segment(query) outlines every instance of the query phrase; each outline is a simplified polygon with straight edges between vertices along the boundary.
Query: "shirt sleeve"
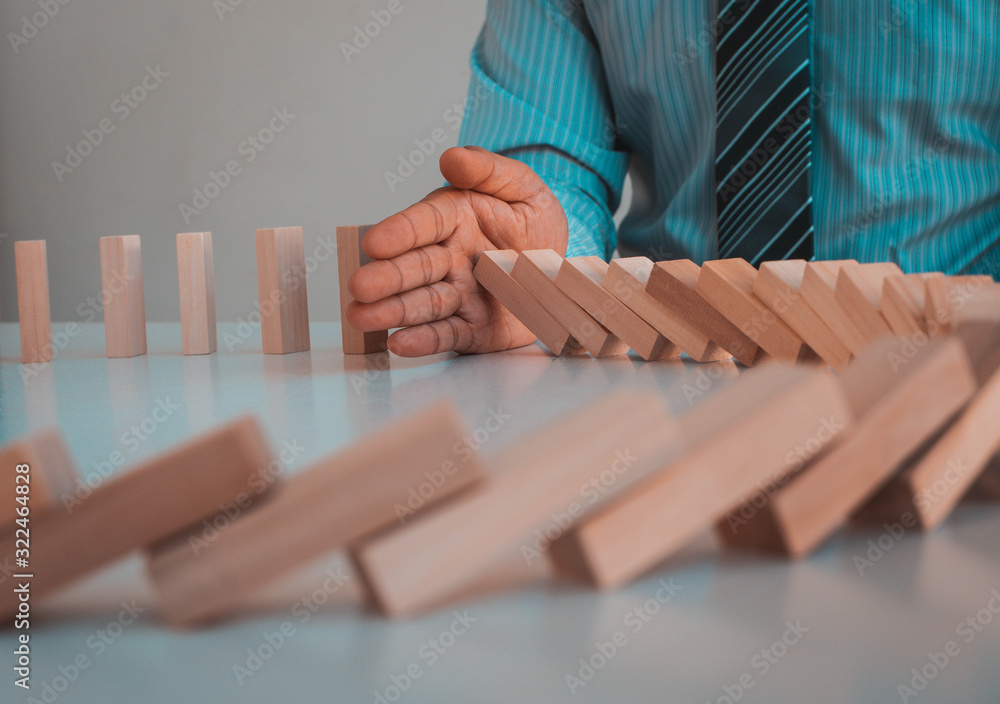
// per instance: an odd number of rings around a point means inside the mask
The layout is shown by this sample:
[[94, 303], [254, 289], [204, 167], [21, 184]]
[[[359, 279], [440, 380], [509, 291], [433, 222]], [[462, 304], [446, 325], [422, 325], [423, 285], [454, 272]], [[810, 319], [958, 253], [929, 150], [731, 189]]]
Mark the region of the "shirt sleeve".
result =
[[472, 75], [459, 141], [463, 145], [476, 145], [528, 164], [545, 182], [561, 202], [568, 220], [569, 238], [567, 256], [596, 255], [609, 259], [617, 244], [613, 213], [619, 204], [629, 160], [619, 143], [615, 118], [598, 47], [580, 0], [489, 0], [486, 21], [473, 50], [471, 63]]

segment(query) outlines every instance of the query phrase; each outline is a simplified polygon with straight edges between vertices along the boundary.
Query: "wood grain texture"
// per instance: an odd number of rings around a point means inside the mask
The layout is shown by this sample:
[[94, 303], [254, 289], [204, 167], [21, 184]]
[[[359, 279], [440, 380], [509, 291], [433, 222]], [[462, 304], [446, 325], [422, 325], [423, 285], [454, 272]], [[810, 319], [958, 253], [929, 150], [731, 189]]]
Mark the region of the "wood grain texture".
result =
[[77, 485], [78, 476], [76, 466], [67, 448], [61, 433], [56, 427], [33, 434], [0, 447], [0, 527], [6, 531], [18, 516], [17, 509], [22, 505], [16, 502], [17, 465], [26, 464], [30, 467], [28, 485], [30, 489], [28, 503], [29, 517], [32, 522], [35, 517], [59, 508], [65, 496], [72, 497]]
[[380, 331], [362, 332], [351, 326], [347, 321], [346, 313], [349, 304], [355, 300], [349, 289], [348, 283], [350, 278], [358, 269], [372, 261], [362, 248], [362, 242], [365, 234], [371, 226], [345, 226], [337, 227], [336, 232], [340, 305], [340, 313], [343, 349], [344, 354], [369, 354], [387, 351], [388, 331]]
[[604, 288], [694, 360], [701, 362], [717, 361], [731, 358], [731, 354], [720, 348], [701, 331], [663, 306], [645, 290], [654, 265], [652, 261], [643, 256], [612, 260], [603, 283]]
[[53, 357], [50, 295], [47, 264], [47, 248], [45, 240], [28, 240], [14, 242], [18, 309], [21, 350], [21, 360], [23, 364], [49, 362]]
[[944, 276], [938, 272], [885, 277], [883, 283], [881, 311], [892, 332], [897, 335], [912, 337], [927, 333], [927, 326], [925, 316], [925, 281], [931, 278]]
[[473, 272], [477, 281], [523, 324], [556, 356], [575, 354], [582, 352], [580, 344], [562, 324], [558, 321], [512, 278], [511, 274], [517, 259], [517, 252], [511, 250], [485, 251], [480, 257]]
[[183, 355], [211, 354], [217, 350], [217, 337], [212, 240], [210, 232], [196, 233], [179, 233], [176, 238], [182, 343]]
[[[272, 460], [259, 425], [253, 418], [243, 418], [224, 426], [112, 479], [95, 489], [91, 495], [70, 507], [33, 516], [31, 524], [31, 545], [32, 595], [34, 603], [78, 579], [136, 550], [150, 545], [215, 514], [221, 505], [232, 503], [251, 489], [250, 480]], [[10, 590], [0, 592], [0, 612], [6, 617], [17, 609], [17, 595]], [[13, 560], [14, 534], [5, 534], [0, 537], [0, 558]]]
[[890, 328], [881, 314], [881, 297], [884, 279], [888, 276], [899, 276], [904, 273], [894, 263], [876, 263], [862, 264], [852, 263], [842, 267], [838, 273], [836, 291], [836, 299], [847, 313], [868, 344], [891, 334]]
[[101, 237], [99, 243], [100, 250], [105, 331], [107, 356], [111, 358], [129, 357], [146, 354], [147, 348], [144, 302], [144, 293], [140, 237], [136, 235]]
[[302, 227], [284, 227], [282, 228], [259, 229], [255, 232], [263, 354], [286, 354], [310, 350], [310, 338], [306, 272]]
[[476, 456], [464, 441], [464, 428], [450, 404], [441, 402], [405, 419], [390, 424], [340, 452], [320, 460], [289, 479], [269, 499], [246, 511], [208, 544], [199, 544], [200, 530], [177, 536], [151, 549], [148, 565], [163, 613], [173, 623], [191, 623], [222, 617], [237, 607], [243, 597], [325, 553], [350, 544], [381, 529], [408, 524], [428, 508], [454, 496], [487, 478]]
[[818, 357], [798, 335], [754, 295], [753, 290], [758, 271], [742, 258], [704, 262], [696, 286], [696, 291], [720, 313], [755, 342], [774, 360], [788, 364], [818, 361]]
[[854, 319], [844, 308], [836, 298], [836, 285], [840, 270], [846, 266], [854, 267], [859, 264], [854, 260], [839, 260], [835, 261], [808, 262], [803, 276], [800, 293], [802, 297], [852, 354], [857, 355], [867, 346], [868, 341], [858, 327]]
[[647, 361], [674, 358], [681, 354], [680, 350], [603, 287], [609, 265], [599, 256], [563, 259], [556, 281], [560, 289], [576, 302], [595, 319], [620, 339], [642, 358]]

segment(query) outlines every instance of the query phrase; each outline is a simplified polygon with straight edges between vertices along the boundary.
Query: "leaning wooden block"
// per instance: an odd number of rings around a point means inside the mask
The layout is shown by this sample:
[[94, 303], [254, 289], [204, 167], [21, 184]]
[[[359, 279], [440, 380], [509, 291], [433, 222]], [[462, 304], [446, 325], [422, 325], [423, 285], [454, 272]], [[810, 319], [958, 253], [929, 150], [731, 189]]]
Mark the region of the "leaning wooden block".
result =
[[517, 259], [517, 252], [510, 250], [484, 252], [478, 260], [474, 272], [477, 281], [523, 324], [556, 356], [578, 353], [582, 351], [579, 343], [562, 324], [558, 321], [512, 278], [511, 274]]
[[893, 333], [899, 336], [913, 337], [928, 333], [924, 312], [925, 306], [925, 281], [931, 278], [944, 276], [938, 272], [886, 277], [883, 282], [881, 312]]
[[693, 359], [700, 362], [717, 361], [731, 358], [731, 354], [720, 348], [701, 331], [663, 306], [646, 291], [646, 286], [653, 269], [653, 262], [643, 256], [612, 260], [602, 286]]
[[854, 355], [859, 354], [869, 342], [858, 328], [853, 316], [843, 307], [836, 297], [836, 288], [838, 275], [845, 266], [855, 267], [859, 264], [854, 260], [808, 262], [801, 285], [801, 296], [820, 318]]
[[147, 350], [140, 237], [136, 235], [99, 238], [104, 308], [104, 315], [107, 357], [112, 358], [128, 357], [146, 354]]
[[656, 263], [649, 276], [646, 291], [661, 305], [702, 333], [724, 350], [748, 367], [758, 361], [760, 346], [714, 308], [695, 291], [701, 268], [691, 260], [681, 259]]
[[463, 426], [448, 403], [440, 403], [420, 413], [394, 423], [338, 453], [321, 460], [285, 482], [272, 498], [249, 510], [208, 543], [198, 528], [152, 548], [148, 564], [163, 614], [173, 623], [188, 623], [220, 617], [238, 605], [240, 598], [322, 555], [391, 525], [409, 524], [425, 508], [449, 498], [487, 477], [465, 440]]
[[372, 261], [362, 248], [363, 237], [371, 226], [344, 226], [336, 228], [341, 325], [344, 354], [368, 354], [386, 351], [388, 331], [361, 332], [348, 324], [346, 314], [348, 306], [354, 299], [348, 287], [349, 279], [358, 269]]
[[14, 242], [15, 262], [22, 364], [49, 362], [53, 357], [50, 296], [47, 266], [47, 255], [46, 244], [44, 240]]
[[975, 393], [976, 383], [964, 348], [958, 340], [941, 341], [917, 350], [906, 339], [885, 338], [869, 346], [839, 379], [858, 422], [837, 446], [813, 462], [764, 502], [756, 498], [732, 513], [718, 531], [727, 543], [778, 552], [797, 557], [810, 553], [847, 521], [852, 513], [879, 491], [910, 456], [934, 436]]
[[851, 424], [851, 414], [841, 388], [827, 369], [763, 365], [742, 375], [732, 386], [719, 392], [682, 420], [684, 436], [695, 436], [692, 445], [677, 461], [577, 527], [554, 547], [553, 556], [561, 567], [601, 587], [616, 587], [638, 576], [688, 543], [696, 534], [708, 528], [769, 480], [783, 475], [824, 448]]
[[256, 245], [263, 354], [285, 354], [310, 350], [310, 340], [305, 259], [302, 227], [285, 227], [269, 229], [257, 229], [255, 235]]
[[[30, 589], [33, 599], [42, 598], [135, 550], [151, 545], [219, 511], [220, 506], [244, 500], [254, 489], [253, 478], [268, 466], [271, 457], [259, 426], [253, 418], [242, 418], [150, 461], [93, 490], [90, 496], [58, 510], [32, 516], [30, 564], [25, 571], [33, 576]], [[13, 614], [18, 607], [17, 594], [5, 589], [0, 595], [0, 615]], [[14, 534], [0, 536], [0, 559], [13, 560], [15, 547]]]
[[953, 334], [963, 341], [969, 354], [979, 384], [985, 384], [1000, 366], [1000, 286], [989, 286], [981, 289], [959, 307], [955, 308], [951, 313], [951, 326]]
[[482, 489], [426, 515], [408, 526], [384, 534], [360, 545], [352, 555], [377, 604], [387, 613], [399, 615], [434, 606], [462, 589], [498, 559], [518, 549], [529, 563], [543, 558], [549, 543], [602, 501], [657, 469], [677, 450], [678, 432], [656, 394], [619, 391], [570, 413], [518, 443], [489, 463], [496, 470], [491, 482]]
[[[21, 507], [26, 506], [30, 522], [35, 517], [58, 507], [65, 496], [71, 496], [75, 489], [78, 476], [75, 464], [58, 429], [53, 428], [29, 436], [0, 447], [0, 525], [4, 530], [25, 512]], [[18, 493], [17, 486], [24, 486], [23, 493]], [[22, 472], [17, 469], [25, 465], [29, 468]]]
[[807, 263], [802, 260], [763, 262], [754, 283], [754, 294], [791, 328], [828, 364], [838, 370], [844, 369], [850, 360], [851, 352], [819, 317], [800, 295], [800, 291]]
[[520, 252], [511, 272], [512, 278], [558, 321], [563, 325], [576, 340], [595, 358], [615, 356], [627, 353], [628, 347], [612, 333], [593, 318], [555, 284], [563, 258], [553, 250], [530, 250]]
[[178, 265], [182, 351], [186, 355], [209, 354], [217, 350], [217, 341], [212, 240], [210, 232], [196, 233], [179, 233], [176, 238]]
[[988, 276], [952, 276], [933, 278], [925, 281], [925, 306], [924, 313], [929, 335], [935, 337], [950, 333], [952, 329], [952, 319], [955, 311], [962, 308], [982, 290], [995, 285], [992, 278]]
[[837, 279], [836, 296], [837, 300], [849, 315], [868, 344], [892, 333], [881, 313], [881, 297], [884, 279], [888, 276], [900, 276], [903, 272], [894, 263], [881, 263], [859, 264], [853, 263], [841, 268]]
[[705, 262], [702, 266], [695, 290], [720, 313], [755, 342], [774, 360], [786, 363], [809, 362], [819, 360], [816, 355], [801, 338], [754, 295], [753, 290], [758, 271], [742, 258]]
[[575, 301], [596, 320], [624, 342], [644, 360], [666, 359], [680, 356], [680, 350], [604, 288], [603, 282], [607, 274], [608, 264], [598, 256], [563, 259], [555, 282], [562, 291]]

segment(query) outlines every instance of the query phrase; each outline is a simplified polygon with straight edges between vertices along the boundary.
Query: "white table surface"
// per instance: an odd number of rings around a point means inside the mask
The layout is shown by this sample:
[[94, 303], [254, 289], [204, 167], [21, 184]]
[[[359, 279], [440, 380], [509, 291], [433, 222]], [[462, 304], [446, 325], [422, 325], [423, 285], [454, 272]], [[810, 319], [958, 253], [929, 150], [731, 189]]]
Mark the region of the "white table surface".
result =
[[[844, 531], [813, 557], [797, 563], [720, 550], [708, 534], [643, 579], [616, 593], [602, 594], [550, 579], [544, 568], [528, 567], [515, 555], [492, 582], [496, 588], [420, 618], [391, 622], [365, 609], [353, 579], [329, 595], [321, 589], [328, 570], [345, 570], [343, 557], [334, 553], [255, 598], [241, 617], [208, 629], [185, 633], [162, 625], [138, 555], [33, 608], [33, 698], [61, 702], [375, 702], [380, 691], [393, 701], [392, 678], [405, 685], [407, 669], [419, 673], [397, 702], [840, 702], [999, 703], [1000, 699], [1000, 615], [984, 611], [1000, 586], [1000, 506], [964, 504], [944, 527], [931, 535], [907, 534], [861, 576], [854, 562], [879, 531]], [[312, 351], [281, 357], [260, 355], [259, 331], [240, 341], [236, 325], [221, 325], [219, 354], [183, 358], [177, 324], [149, 324], [149, 355], [108, 361], [101, 324], [84, 325], [52, 363], [23, 378], [16, 324], [0, 324], [0, 443], [57, 423], [85, 476], [118, 451], [126, 458], [118, 472], [219, 422], [250, 410], [262, 419], [275, 449], [289, 442], [304, 448], [287, 470], [290, 474], [369, 431], [445, 396], [455, 402], [472, 430], [494, 410], [511, 416], [482, 448], [487, 457], [547, 419], [617, 386], [659, 389], [673, 410], [684, 412], [691, 389], [716, 390], [739, 371], [731, 362], [710, 365], [618, 359], [550, 358], [537, 346], [502, 354], [405, 360], [386, 355], [345, 359], [340, 351], [339, 324], [312, 324]], [[896, 690], [951, 640], [960, 652], [914, 697], [905, 698]], [[13, 631], [0, 632], [0, 702], [31, 701], [13, 682]], [[618, 651], [582, 686], [571, 692], [566, 679], [620, 631]], [[283, 627], [290, 635], [240, 683], [233, 666], [247, 666], [248, 649], [269, 655], [265, 637]], [[793, 645], [762, 654], [784, 635], [790, 621], [806, 630]], [[474, 620], [460, 636], [434, 641], [453, 624], [455, 610]], [[662, 580], [673, 580], [677, 594], [663, 607], [653, 601]], [[118, 627], [122, 601], [144, 610], [128, 625]], [[960, 623], [978, 615], [986, 625], [958, 631]], [[302, 606], [318, 588], [313, 613]], [[754, 685], [741, 694], [733, 687], [741, 681]]]

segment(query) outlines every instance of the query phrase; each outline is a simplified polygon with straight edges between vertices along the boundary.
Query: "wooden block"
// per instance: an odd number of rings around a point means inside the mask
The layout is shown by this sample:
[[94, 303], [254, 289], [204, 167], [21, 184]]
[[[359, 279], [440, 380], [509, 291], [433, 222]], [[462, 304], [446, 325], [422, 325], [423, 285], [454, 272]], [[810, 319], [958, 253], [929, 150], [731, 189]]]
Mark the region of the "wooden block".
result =
[[49, 362], [53, 357], [51, 314], [49, 285], [47, 267], [47, 254], [46, 241], [42, 240], [20, 241], [14, 243], [16, 277], [22, 364]]
[[[858, 422], [833, 449], [802, 470], [761, 505], [759, 498], [733, 512], [725, 525], [720, 523], [719, 534], [730, 544], [778, 552], [797, 557], [811, 552], [834, 533], [854, 512], [881, 489], [910, 456], [938, 432], [965, 405], [975, 392], [976, 384], [964, 347], [958, 340], [935, 341], [911, 355], [912, 344], [905, 340], [885, 338], [870, 345], [839, 379]], [[749, 521], [739, 522], [738, 516], [750, 516]]]
[[930, 278], [943, 277], [942, 273], [935, 272], [886, 277], [883, 282], [881, 311], [893, 334], [900, 336], [912, 337], [928, 333], [924, 314], [925, 302], [925, 281]]
[[837, 279], [836, 296], [837, 300], [853, 321], [857, 329], [868, 343], [892, 334], [881, 312], [881, 296], [884, 279], [888, 276], [899, 276], [903, 274], [897, 265], [891, 263], [853, 264], [844, 265], [840, 270]]
[[[64, 496], [74, 494], [78, 477], [75, 464], [58, 429], [52, 428], [23, 438], [0, 447], [0, 528], [5, 530], [19, 517], [18, 508], [25, 505], [16, 501], [20, 495], [16, 493], [16, 486], [21, 483], [29, 487], [27, 502], [29, 521], [33, 521], [34, 517], [58, 507]], [[16, 478], [23, 475], [16, 470], [19, 465], [29, 465], [27, 481]]]
[[731, 354], [720, 348], [702, 332], [664, 307], [646, 291], [646, 286], [653, 268], [653, 262], [645, 257], [633, 257], [611, 261], [603, 283], [603, 287], [693, 359], [700, 362], [717, 361], [731, 358]]
[[754, 341], [774, 360], [789, 364], [817, 361], [818, 357], [799, 336], [754, 295], [753, 290], [758, 271], [742, 258], [706, 262], [702, 266], [695, 290], [719, 312]]
[[305, 259], [302, 227], [284, 227], [269, 229], [259, 229], [255, 232], [258, 275], [258, 287], [261, 310], [261, 329], [264, 354], [285, 354], [310, 350], [310, 340]]
[[215, 304], [213, 254], [211, 232], [178, 234], [176, 238], [178, 265], [182, 351], [186, 355], [210, 354], [217, 350], [217, 334]]
[[850, 411], [840, 387], [828, 370], [767, 364], [746, 372], [731, 386], [715, 394], [680, 421], [683, 435], [693, 434], [690, 448], [673, 464], [582, 523], [554, 546], [553, 556], [564, 571], [572, 571], [602, 588], [618, 586], [644, 573], [713, 524], [769, 480], [821, 450], [851, 424]]
[[400, 615], [435, 605], [459, 591], [509, 550], [519, 550], [529, 563], [544, 556], [549, 541], [567, 529], [573, 522], [621, 490], [645, 478], [678, 449], [678, 431], [656, 394], [619, 390], [566, 415], [535, 432], [495, 458], [493, 480], [482, 489], [426, 515], [409, 526], [382, 535], [358, 546], [352, 557], [378, 605], [389, 614]]
[[411, 417], [395, 422], [342, 451], [321, 460], [285, 482], [272, 498], [244, 513], [208, 544], [198, 543], [199, 528], [152, 548], [148, 564], [163, 613], [173, 623], [190, 623], [220, 617], [235, 608], [242, 597], [318, 557], [379, 530], [410, 521], [427, 507], [452, 497], [487, 477], [477, 458], [463, 441], [464, 431], [450, 404], [441, 402]]
[[556, 282], [560, 289], [580, 305], [583, 309], [625, 343], [643, 359], [649, 361], [680, 356], [680, 350], [604, 288], [603, 283], [609, 266], [600, 256], [570, 258], [562, 261]]
[[511, 250], [485, 251], [480, 257], [474, 270], [474, 274], [479, 283], [538, 338], [554, 355], [560, 356], [582, 352], [580, 344], [561, 323], [560, 323], [514, 280], [511, 275], [517, 259], [517, 252]]
[[532, 250], [520, 252], [511, 272], [512, 278], [560, 323], [595, 358], [617, 356], [627, 353], [628, 347], [592, 317], [572, 299], [559, 289], [555, 282], [563, 258], [553, 250]]
[[979, 385], [985, 384], [1000, 366], [1000, 286], [993, 285], [983, 288], [950, 313], [952, 331], [965, 345], [973, 365]]
[[365, 234], [371, 226], [344, 226], [336, 228], [340, 306], [343, 347], [344, 354], [368, 354], [386, 351], [388, 331], [361, 332], [348, 324], [346, 316], [347, 307], [354, 299], [348, 287], [349, 280], [355, 271], [372, 261], [364, 251], [361, 245]]
[[684, 320], [747, 367], [751, 366], [758, 360], [759, 346], [713, 307], [695, 291], [701, 268], [691, 260], [680, 259], [656, 263], [649, 276], [646, 290], [654, 299], [680, 319]]
[[867, 346], [868, 341], [858, 328], [853, 318], [836, 299], [836, 287], [838, 274], [844, 266], [857, 267], [858, 263], [854, 260], [840, 260], [834, 261], [808, 262], [803, 276], [800, 293], [802, 297], [818, 316], [844, 344], [852, 354], [857, 355]]
[[802, 298], [800, 291], [807, 263], [802, 260], [763, 262], [754, 283], [754, 294], [797, 333], [826, 363], [838, 370], [844, 370], [850, 359], [850, 351]]
[[952, 276], [932, 278], [925, 281], [925, 319], [930, 337], [936, 337], [950, 333], [952, 329], [952, 318], [955, 310], [961, 308], [982, 290], [995, 285], [990, 276]]
[[136, 235], [101, 237], [99, 242], [100, 250], [107, 357], [112, 358], [130, 357], [145, 354], [147, 350], [140, 237]]
[[[219, 511], [220, 507], [253, 493], [253, 478], [272, 461], [263, 434], [254, 418], [242, 418], [154, 459], [97, 487], [89, 497], [67, 508], [33, 516], [31, 522], [31, 551], [29, 568], [33, 603], [78, 579], [136, 550], [153, 544]], [[17, 609], [17, 595], [10, 589], [0, 592], [0, 613], [5, 617]], [[5, 534], [0, 537], [0, 559], [13, 560], [15, 545], [13, 534]]]

